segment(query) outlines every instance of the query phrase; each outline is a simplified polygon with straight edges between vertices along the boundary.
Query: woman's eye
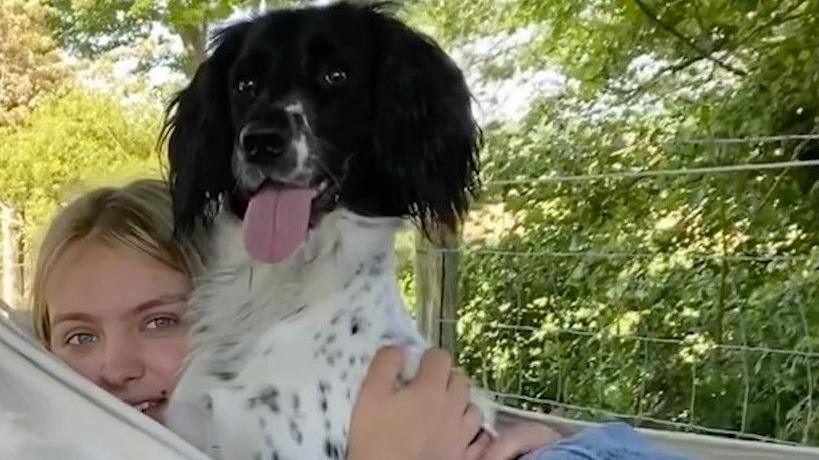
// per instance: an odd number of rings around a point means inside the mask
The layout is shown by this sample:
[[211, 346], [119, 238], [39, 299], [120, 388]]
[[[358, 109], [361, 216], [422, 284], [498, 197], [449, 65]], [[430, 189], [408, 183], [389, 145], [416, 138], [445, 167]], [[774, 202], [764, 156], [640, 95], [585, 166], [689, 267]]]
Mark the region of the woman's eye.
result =
[[66, 340], [66, 344], [76, 346], [81, 346], [88, 345], [92, 343], [96, 342], [96, 336], [90, 333], [76, 333], [69, 336]]
[[176, 318], [166, 317], [158, 317], [150, 320], [146, 325], [146, 329], [162, 329], [175, 326], [179, 324], [179, 322]]

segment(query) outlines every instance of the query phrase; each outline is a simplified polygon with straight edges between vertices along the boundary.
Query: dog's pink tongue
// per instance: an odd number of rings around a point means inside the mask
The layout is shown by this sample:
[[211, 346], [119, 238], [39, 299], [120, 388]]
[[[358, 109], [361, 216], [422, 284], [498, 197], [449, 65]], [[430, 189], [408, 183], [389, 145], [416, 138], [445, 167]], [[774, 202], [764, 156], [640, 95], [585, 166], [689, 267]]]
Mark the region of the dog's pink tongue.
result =
[[316, 194], [315, 190], [307, 188], [283, 188], [267, 186], [256, 193], [250, 201], [243, 220], [243, 232], [245, 248], [251, 256], [260, 261], [274, 263], [284, 260], [298, 248], [305, 239], [308, 231], [312, 200]]

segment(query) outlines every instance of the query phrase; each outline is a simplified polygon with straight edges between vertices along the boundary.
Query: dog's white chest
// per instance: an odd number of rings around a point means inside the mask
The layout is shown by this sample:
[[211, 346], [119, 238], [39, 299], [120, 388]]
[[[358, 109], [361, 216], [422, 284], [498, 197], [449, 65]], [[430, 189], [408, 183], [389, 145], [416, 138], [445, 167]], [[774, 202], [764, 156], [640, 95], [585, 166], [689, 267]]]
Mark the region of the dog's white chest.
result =
[[270, 327], [259, 340], [247, 362], [229, 383], [211, 392], [218, 449], [223, 459], [345, 458], [350, 415], [360, 386], [375, 350], [384, 343], [409, 342], [420, 346], [409, 324], [396, 322], [388, 313], [403, 307], [388, 283], [384, 280], [376, 286], [366, 283], [353, 292], [347, 291], [322, 305], [309, 305], [299, 312]]
[[[322, 264], [316, 273], [303, 275], [308, 279], [294, 289], [291, 279], [283, 281], [272, 272], [257, 269], [250, 284], [267, 288], [260, 291], [247, 288], [249, 279], [240, 271], [234, 271], [227, 286], [219, 286], [224, 280], [216, 275], [205, 280], [198, 305], [207, 327], [200, 340], [213, 343], [195, 353], [173, 396], [168, 416], [169, 426], [215, 458], [235, 460], [278, 459], [341, 459], [345, 458], [350, 419], [359, 389], [375, 351], [388, 343], [410, 346], [407, 376], [414, 374], [418, 358], [426, 345], [406, 311], [397, 286], [389, 245], [374, 245], [372, 241], [358, 246], [348, 240], [346, 248], [357, 256], [340, 259], [333, 256], [334, 264]], [[287, 312], [272, 320], [269, 315], [271, 311]]]

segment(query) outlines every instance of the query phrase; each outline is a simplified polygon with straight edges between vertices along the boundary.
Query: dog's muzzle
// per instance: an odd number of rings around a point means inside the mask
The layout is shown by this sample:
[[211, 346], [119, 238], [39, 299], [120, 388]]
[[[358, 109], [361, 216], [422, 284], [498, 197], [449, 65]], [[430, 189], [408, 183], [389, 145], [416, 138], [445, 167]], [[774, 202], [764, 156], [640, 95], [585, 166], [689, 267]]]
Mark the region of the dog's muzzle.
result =
[[304, 152], [298, 151], [300, 146], [299, 140], [304, 138], [307, 134], [308, 126], [300, 104], [293, 104], [286, 107], [275, 109], [259, 119], [248, 122], [241, 130], [238, 137], [238, 144], [244, 152], [245, 162], [261, 166], [271, 166], [282, 157], [290, 152], [298, 156]]

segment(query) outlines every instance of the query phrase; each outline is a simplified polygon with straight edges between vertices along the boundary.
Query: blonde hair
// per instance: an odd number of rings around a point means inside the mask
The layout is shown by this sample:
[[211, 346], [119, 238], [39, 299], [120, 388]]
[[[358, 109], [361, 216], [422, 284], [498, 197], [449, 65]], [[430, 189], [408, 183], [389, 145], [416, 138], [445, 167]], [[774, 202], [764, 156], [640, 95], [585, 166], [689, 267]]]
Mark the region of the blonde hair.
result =
[[51, 329], [48, 304], [45, 299], [45, 288], [51, 268], [64, 249], [72, 242], [91, 237], [109, 244], [123, 245], [141, 252], [192, 278], [200, 273], [204, 264], [206, 242], [202, 232], [193, 232], [193, 235], [179, 240], [174, 239], [172, 205], [170, 193], [167, 183], [159, 180], [141, 179], [120, 187], [102, 187], [86, 193], [61, 210], [51, 223], [41, 243], [35, 268], [31, 297], [33, 326], [38, 339], [49, 348]]

